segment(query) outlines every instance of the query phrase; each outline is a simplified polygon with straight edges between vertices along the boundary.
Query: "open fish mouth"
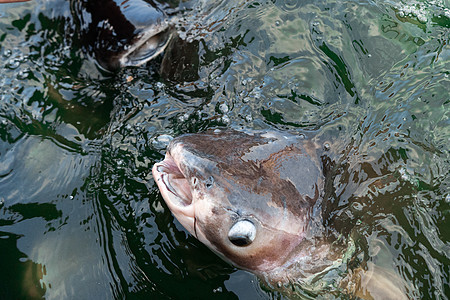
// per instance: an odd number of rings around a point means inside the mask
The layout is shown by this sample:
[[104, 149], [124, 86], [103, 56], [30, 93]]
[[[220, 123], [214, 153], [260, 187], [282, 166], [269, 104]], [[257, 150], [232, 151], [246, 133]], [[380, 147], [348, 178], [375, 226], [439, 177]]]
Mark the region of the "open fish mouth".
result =
[[134, 38], [134, 40], [131, 45], [127, 46], [121, 57], [119, 61], [121, 67], [132, 66], [139, 66], [144, 64], [150, 60], [154, 58], [164, 51], [171, 39], [173, 34], [173, 29], [167, 24], [159, 25], [159, 31], [152, 27], [144, 31]]
[[191, 188], [188, 180], [170, 153], [167, 153], [163, 161], [154, 165], [153, 170], [153, 175], [164, 199], [171, 210], [173, 206], [178, 207], [178, 210], [182, 209], [191, 205], [193, 198]]

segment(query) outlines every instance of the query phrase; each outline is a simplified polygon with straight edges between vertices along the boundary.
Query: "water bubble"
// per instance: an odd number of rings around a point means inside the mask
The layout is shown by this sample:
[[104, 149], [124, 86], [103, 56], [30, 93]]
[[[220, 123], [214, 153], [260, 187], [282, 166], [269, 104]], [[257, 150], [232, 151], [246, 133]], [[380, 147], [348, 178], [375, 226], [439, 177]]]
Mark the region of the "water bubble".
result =
[[157, 147], [158, 148], [165, 148], [169, 145], [170, 141], [174, 138], [172, 136], [165, 134], [164, 134], [155, 138], [152, 142], [153, 146]]
[[9, 58], [11, 56], [12, 52], [10, 49], [5, 49], [2, 54], [3, 57], [5, 58]]
[[30, 71], [27, 69], [23, 70], [21, 70], [17, 75], [17, 79], [22, 80], [27, 79], [29, 75]]
[[189, 118], [189, 114], [187, 113], [184, 114], [179, 116], [178, 118], [180, 122], [184, 122], [185, 121]]
[[227, 115], [223, 115], [225, 116], [221, 116], [223, 117], [221, 118], [223, 123], [228, 124], [230, 123], [230, 119]]
[[252, 81], [252, 78], [245, 78], [247, 79], [243, 79], [241, 83], [244, 87], [245, 86]]
[[417, 17], [419, 21], [419, 22], [424, 23], [426, 23], [428, 21], [427, 17], [423, 14], [419, 14]]
[[229, 107], [228, 106], [226, 103], [221, 103], [219, 106], [219, 108], [220, 112], [225, 113], [227, 113], [229, 111]]
[[326, 142], [323, 146], [325, 151], [329, 151], [331, 148], [331, 147], [330, 143]]
[[403, 167], [399, 169], [399, 173], [400, 173], [402, 179], [406, 181], [410, 181], [410, 179], [411, 179], [409, 174], [408, 174], [406, 169]]
[[136, 131], [141, 131], [142, 129], [142, 127], [140, 123], [136, 123], [138, 124], [134, 124], [136, 125], [134, 126]]
[[252, 116], [251, 115], [247, 115], [246, 114], [245, 119], [247, 122], [252, 122], [253, 120]]
[[158, 136], [156, 140], [159, 142], [163, 142], [168, 143], [174, 138], [172, 136], [165, 134]]
[[213, 289], [213, 293], [221, 293], [222, 291], [222, 287], [217, 287], [219, 288]]
[[280, 26], [281, 22], [280, 24], [280, 21], [277, 20], [275, 23], [276, 26]]
[[16, 58], [17, 59], [12, 59], [7, 62], [7, 67], [11, 69], [16, 69], [20, 64], [20, 60]]

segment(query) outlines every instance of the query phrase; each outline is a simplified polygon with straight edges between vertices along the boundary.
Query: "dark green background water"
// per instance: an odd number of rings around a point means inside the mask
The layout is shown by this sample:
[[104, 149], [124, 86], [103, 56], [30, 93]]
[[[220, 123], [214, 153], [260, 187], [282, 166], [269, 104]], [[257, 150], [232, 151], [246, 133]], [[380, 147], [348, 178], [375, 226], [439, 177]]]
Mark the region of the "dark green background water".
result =
[[[343, 164], [329, 191], [331, 195], [327, 223], [354, 236], [361, 264], [370, 262], [394, 271], [411, 287], [409, 296], [427, 299], [448, 299], [450, 264], [449, 118], [450, 68], [449, 30], [450, 13], [448, 0], [440, 1], [205, 1], [192, 3], [194, 9], [183, 12], [177, 26], [180, 36], [190, 42], [171, 45], [165, 60], [159, 58], [145, 67], [125, 69], [114, 75], [101, 74], [89, 56], [81, 51], [80, 29], [72, 15], [70, 2], [61, 0], [35, 0], [29, 3], [0, 5], [0, 299], [142, 299], [277, 298], [283, 296], [261, 287], [255, 276], [227, 265], [182, 229], [165, 206], [150, 175], [152, 164], [161, 159], [169, 137], [219, 126], [312, 131], [320, 136], [332, 138], [342, 147], [334, 152]], [[190, 64], [184, 69], [178, 67], [183, 59]]]

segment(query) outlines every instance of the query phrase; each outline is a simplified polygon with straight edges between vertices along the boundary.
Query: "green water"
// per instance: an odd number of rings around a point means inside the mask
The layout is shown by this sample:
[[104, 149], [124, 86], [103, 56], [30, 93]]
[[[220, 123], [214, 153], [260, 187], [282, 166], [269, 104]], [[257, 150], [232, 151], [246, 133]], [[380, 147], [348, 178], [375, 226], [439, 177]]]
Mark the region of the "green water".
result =
[[[310, 131], [339, 145], [332, 156], [339, 164], [335, 179], [327, 191], [326, 224], [354, 238], [357, 250], [352, 263], [364, 266], [370, 263], [392, 270], [409, 286], [409, 297], [427, 299], [448, 299], [450, 278], [449, 104], [450, 96], [450, 3], [443, 1], [206, 1], [192, 2], [193, 9], [183, 11], [176, 27], [184, 43], [179, 40], [161, 57], [146, 66], [126, 69], [112, 76], [100, 72], [91, 58], [81, 50], [82, 37], [69, 2], [61, 0], [35, 0], [28, 3], [0, 5], [0, 299], [211, 299], [277, 299], [285, 296], [261, 286], [256, 277], [226, 264], [186, 232], [167, 209], [151, 177], [151, 166], [162, 158], [169, 137], [219, 126]], [[342, 298], [339, 294], [322, 291], [320, 296]]]

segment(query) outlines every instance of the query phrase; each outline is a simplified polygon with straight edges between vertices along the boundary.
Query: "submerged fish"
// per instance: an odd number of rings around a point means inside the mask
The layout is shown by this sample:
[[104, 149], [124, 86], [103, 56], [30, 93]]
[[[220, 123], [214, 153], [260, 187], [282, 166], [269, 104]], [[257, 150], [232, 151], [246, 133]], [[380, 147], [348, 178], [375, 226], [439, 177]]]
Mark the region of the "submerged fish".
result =
[[[154, 0], [71, 0], [74, 19], [79, 28], [79, 37], [83, 48], [88, 54], [93, 56], [100, 67], [111, 72], [121, 67], [142, 65], [162, 53], [170, 42], [173, 32], [170, 21], [176, 11], [166, 3]], [[0, 0], [0, 4], [4, 3], [27, 2], [32, 0]]]
[[328, 181], [325, 170], [326, 148], [303, 135], [291, 134], [277, 131], [259, 132], [244, 132], [227, 130], [195, 134], [183, 135], [171, 141], [164, 160], [153, 167], [153, 176], [168, 207], [183, 226], [193, 235], [223, 258], [238, 267], [253, 272], [271, 286], [280, 287], [294, 283], [309, 292], [316, 292], [326, 286], [335, 285], [334, 291], [366, 296], [356, 289], [344, 288], [338, 285], [356, 286], [365, 280], [364, 292], [371, 291], [374, 296], [379, 290], [388, 290], [381, 297], [403, 299], [404, 293], [393, 284], [395, 280], [388, 281], [375, 266], [370, 273], [357, 271], [340, 282], [328, 282], [331, 272], [346, 273], [345, 261], [355, 252], [350, 239], [340, 238], [323, 225], [321, 208], [325, 186]]
[[170, 20], [175, 11], [168, 5], [157, 1], [135, 0], [73, 0], [72, 5], [74, 9], [74, 17], [79, 24], [80, 30], [80, 39], [86, 51], [96, 59], [100, 66], [108, 70], [113, 70], [120, 67], [141, 65], [154, 58], [164, 50], [172, 37], [173, 31], [170, 25]]

